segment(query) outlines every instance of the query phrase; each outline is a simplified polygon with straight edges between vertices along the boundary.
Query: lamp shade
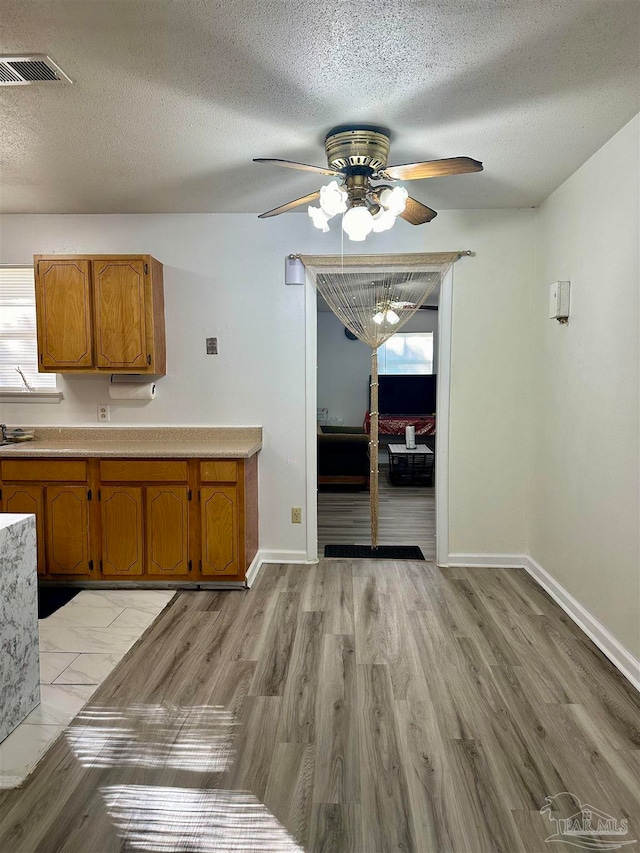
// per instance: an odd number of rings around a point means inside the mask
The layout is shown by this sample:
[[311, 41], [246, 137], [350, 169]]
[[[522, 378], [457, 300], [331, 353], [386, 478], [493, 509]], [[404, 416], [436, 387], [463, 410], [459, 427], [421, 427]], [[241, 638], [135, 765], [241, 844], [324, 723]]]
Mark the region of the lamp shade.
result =
[[327, 217], [332, 217], [337, 214], [344, 213], [347, 209], [347, 192], [340, 187], [337, 181], [331, 181], [328, 185], [324, 186], [320, 189], [320, 207]]
[[310, 205], [308, 208], [308, 214], [312, 220], [314, 225], [325, 233], [329, 231], [328, 220], [330, 218], [321, 208]]
[[396, 217], [394, 213], [381, 207], [377, 213], [373, 215], [373, 232], [379, 233], [391, 229], [395, 222]]
[[345, 214], [343, 218], [342, 226], [349, 239], [353, 241], [363, 241], [366, 237], [373, 229], [373, 217], [367, 208], [363, 206], [351, 207]]
[[388, 187], [384, 188], [380, 193], [379, 198], [380, 204], [396, 216], [403, 212], [405, 208], [408, 195], [408, 191], [403, 187], [397, 186], [392, 188]]

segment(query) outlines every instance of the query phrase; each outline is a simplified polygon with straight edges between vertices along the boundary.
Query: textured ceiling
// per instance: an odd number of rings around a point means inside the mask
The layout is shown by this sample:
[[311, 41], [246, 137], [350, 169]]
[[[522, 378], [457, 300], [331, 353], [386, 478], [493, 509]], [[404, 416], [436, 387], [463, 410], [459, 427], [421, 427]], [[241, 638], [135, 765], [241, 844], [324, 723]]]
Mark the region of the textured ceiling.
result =
[[353, 121], [377, 122], [393, 128], [391, 163], [464, 155], [484, 160], [485, 172], [413, 183], [411, 193], [435, 209], [536, 206], [638, 111], [639, 0], [367, 0], [39, 0], [2, 0], [0, 52], [47, 52], [75, 82], [73, 86], [41, 85], [0, 89], [1, 209], [8, 212], [259, 212], [318, 188], [314, 175], [251, 163], [253, 157], [280, 157], [324, 165], [323, 135], [335, 124]]

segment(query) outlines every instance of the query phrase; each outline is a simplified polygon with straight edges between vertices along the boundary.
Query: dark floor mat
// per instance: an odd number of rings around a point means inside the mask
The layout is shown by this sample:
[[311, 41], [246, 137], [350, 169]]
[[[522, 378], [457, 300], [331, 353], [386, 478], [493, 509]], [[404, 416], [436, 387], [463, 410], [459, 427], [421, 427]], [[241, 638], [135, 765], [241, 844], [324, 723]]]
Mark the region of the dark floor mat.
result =
[[49, 616], [67, 603], [81, 591], [77, 589], [66, 587], [39, 587], [38, 592], [38, 618], [43, 619]]
[[421, 550], [418, 546], [379, 546], [375, 549], [366, 545], [356, 545], [326, 544], [323, 555], [327, 558], [345, 558], [366, 559], [417, 560], [424, 561], [425, 559]]

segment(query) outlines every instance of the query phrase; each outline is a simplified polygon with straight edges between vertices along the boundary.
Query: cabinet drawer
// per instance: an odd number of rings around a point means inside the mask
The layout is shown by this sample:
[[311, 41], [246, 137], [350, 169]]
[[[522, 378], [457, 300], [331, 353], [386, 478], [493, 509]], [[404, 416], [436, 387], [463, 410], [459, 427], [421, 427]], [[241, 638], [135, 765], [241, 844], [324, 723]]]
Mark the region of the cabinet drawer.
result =
[[100, 464], [100, 477], [103, 482], [188, 482], [188, 477], [187, 461], [163, 461], [151, 460], [147, 461], [127, 460], [102, 460]]
[[83, 460], [34, 460], [3, 460], [2, 465], [2, 479], [7, 481], [76, 482], [84, 482], [87, 478], [87, 463]]
[[234, 460], [212, 460], [200, 463], [200, 477], [202, 482], [224, 482], [233, 483], [237, 482], [237, 475], [238, 463]]

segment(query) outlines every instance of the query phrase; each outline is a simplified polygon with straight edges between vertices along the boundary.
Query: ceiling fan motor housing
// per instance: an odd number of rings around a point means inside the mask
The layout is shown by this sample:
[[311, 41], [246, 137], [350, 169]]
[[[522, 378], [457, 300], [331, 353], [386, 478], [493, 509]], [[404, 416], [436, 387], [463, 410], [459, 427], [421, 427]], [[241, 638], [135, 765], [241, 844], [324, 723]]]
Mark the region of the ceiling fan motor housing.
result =
[[389, 135], [383, 132], [381, 128], [375, 128], [371, 126], [359, 127], [349, 127], [339, 126], [328, 133], [325, 142], [325, 149], [329, 166], [334, 169], [348, 174], [361, 174], [370, 175], [386, 168], [390, 147], [390, 140]]

